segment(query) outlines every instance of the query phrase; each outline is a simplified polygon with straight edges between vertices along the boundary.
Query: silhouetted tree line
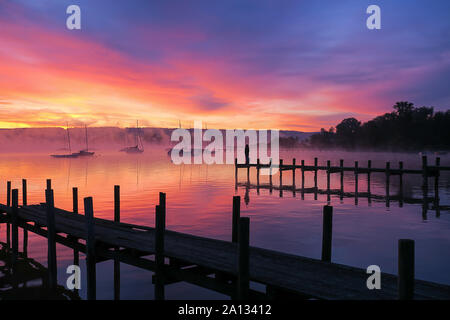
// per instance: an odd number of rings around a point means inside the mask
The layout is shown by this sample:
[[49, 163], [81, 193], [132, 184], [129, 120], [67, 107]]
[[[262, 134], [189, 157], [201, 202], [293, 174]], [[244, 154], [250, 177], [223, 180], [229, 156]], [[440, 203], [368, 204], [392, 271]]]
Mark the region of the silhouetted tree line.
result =
[[394, 111], [377, 117], [363, 124], [355, 118], [349, 118], [345, 119], [334, 128], [333, 127], [328, 130], [322, 128], [320, 133], [312, 135], [302, 146], [322, 148], [342, 148], [349, 149], [362, 148], [411, 151], [416, 150], [446, 150], [450, 149], [450, 110], [443, 112], [434, 112], [433, 107], [414, 107], [413, 103], [402, 101], [396, 103], [393, 107]]

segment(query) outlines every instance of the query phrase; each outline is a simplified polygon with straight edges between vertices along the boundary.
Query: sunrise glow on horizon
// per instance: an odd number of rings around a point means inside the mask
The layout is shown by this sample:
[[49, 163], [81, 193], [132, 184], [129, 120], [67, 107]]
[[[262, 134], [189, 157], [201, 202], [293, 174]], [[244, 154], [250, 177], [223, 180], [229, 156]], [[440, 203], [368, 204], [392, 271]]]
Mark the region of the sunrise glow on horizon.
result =
[[[444, 18], [450, 8], [449, 1], [437, 1], [425, 6], [423, 1], [376, 1], [383, 9], [383, 29], [374, 31], [365, 28], [367, 1], [352, 3], [331, 2], [325, 5], [312, 2], [288, 1], [276, 6], [272, 2], [212, 1], [171, 1], [158, 3], [134, 0], [111, 5], [107, 0], [51, 1], [0, 0], [0, 128], [55, 127], [75, 126], [84, 123], [95, 127], [108, 126], [133, 127], [138, 119], [140, 125], [146, 127], [192, 127], [194, 120], [200, 120], [210, 128], [230, 129], [238, 128], [316, 131], [334, 126], [344, 118], [353, 117], [365, 121], [391, 110], [396, 101], [410, 101], [419, 106], [434, 106], [436, 111], [449, 109], [450, 51], [450, 21]], [[65, 28], [66, 6], [77, 3], [82, 9], [82, 30], [70, 31]], [[432, 20], [434, 24], [426, 25], [419, 22]]]

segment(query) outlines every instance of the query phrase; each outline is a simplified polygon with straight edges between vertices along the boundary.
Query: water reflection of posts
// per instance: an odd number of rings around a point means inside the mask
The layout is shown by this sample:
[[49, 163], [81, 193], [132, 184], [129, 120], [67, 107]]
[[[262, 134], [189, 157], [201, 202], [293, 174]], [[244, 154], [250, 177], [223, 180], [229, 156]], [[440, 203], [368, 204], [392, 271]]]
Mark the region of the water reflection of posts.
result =
[[371, 182], [371, 178], [370, 180], [371, 172], [371, 160], [368, 160], [368, 164], [367, 181], [367, 187], [368, 199], [369, 207], [371, 204], [371, 186], [370, 188]]
[[327, 202], [329, 203], [331, 199], [330, 198], [330, 175], [331, 171], [330, 166], [331, 168], [331, 164], [330, 160], [327, 160], [327, 173], [326, 171], [327, 175]]
[[[114, 259], [114, 300], [120, 300], [120, 262], [119, 260], [116, 256]], [[120, 186], [115, 184], [114, 189], [114, 222], [116, 223], [120, 223]], [[117, 246], [114, 250], [118, 253], [119, 252], [119, 248]]]
[[422, 195], [423, 199], [422, 206], [422, 218], [423, 220], [427, 220], [428, 202], [428, 172], [427, 157], [423, 155], [422, 160], [422, 174], [423, 178], [422, 189]]
[[344, 161], [342, 158], [340, 161], [340, 200], [343, 200], [344, 190], [344, 169], [343, 167]]
[[399, 207], [403, 207], [403, 163], [401, 160], [399, 163]]
[[358, 203], [358, 161], [355, 161], [355, 167], [354, 171], [355, 179], [355, 205], [359, 204]]
[[386, 192], [386, 207], [389, 207], [390, 205], [390, 189], [389, 191], [390, 183], [390, 162], [386, 162], [386, 169], [385, 173], [386, 177], [386, 188], [385, 186]]
[[440, 163], [440, 158], [438, 157], [436, 157], [436, 171], [434, 189], [434, 204], [436, 212], [436, 217], [440, 217], [439, 198], [439, 183], [440, 169], [439, 171]]
[[280, 159], [279, 166], [279, 189], [280, 191], [279, 196], [282, 197], [283, 195], [282, 184], [283, 186], [282, 179], [282, 171], [283, 163], [283, 159]]

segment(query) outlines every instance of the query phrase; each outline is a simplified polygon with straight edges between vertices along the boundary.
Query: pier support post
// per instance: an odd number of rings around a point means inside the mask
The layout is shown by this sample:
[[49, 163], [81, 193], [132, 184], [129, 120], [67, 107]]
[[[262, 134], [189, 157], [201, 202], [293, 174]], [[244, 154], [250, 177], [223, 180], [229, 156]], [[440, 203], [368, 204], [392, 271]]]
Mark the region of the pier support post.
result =
[[240, 200], [241, 202], [240, 196], [234, 196], [233, 199], [232, 221], [232, 242], [237, 244], [238, 240], [238, 228], [240, 216]]
[[314, 188], [318, 189], [317, 188], [318, 186], [317, 179], [317, 172], [318, 172], [317, 168], [318, 164], [318, 158], [314, 158]]
[[236, 188], [237, 190], [238, 176], [238, 167], [237, 158], [235, 158], [235, 182]]
[[[114, 258], [114, 300], [120, 300], [120, 262], [118, 258]], [[120, 186], [115, 184], [114, 189], [114, 222], [119, 223], [120, 223]], [[120, 248], [115, 248], [115, 251], [118, 252]]]
[[48, 190], [52, 189], [51, 184], [51, 179], [47, 179], [46, 182], [46, 189]]
[[[7, 236], [6, 243], [7, 241], [7, 248], [9, 249], [11, 245], [11, 226], [10, 222], [7, 222], [6, 226]], [[11, 181], [7, 181], [7, 207], [11, 207]]]
[[161, 204], [156, 206], [155, 234], [155, 262], [156, 266], [155, 275], [155, 300], [164, 300], [165, 293], [164, 292], [164, 244], [165, 222], [165, 207]]
[[247, 216], [239, 219], [239, 229], [238, 252], [238, 281], [237, 296], [238, 300], [243, 300], [248, 298], [250, 280], [249, 273], [249, 228], [250, 220]]
[[18, 189], [13, 189], [12, 192], [12, 214], [11, 218], [12, 224], [12, 264], [14, 269], [15, 269], [18, 256], [18, 248], [19, 244], [18, 235], [18, 219], [19, 221], [18, 212]]
[[305, 176], [304, 172], [305, 162], [304, 160], [301, 160], [301, 178], [302, 184], [301, 182], [302, 193], [303, 195], [304, 190], [305, 180]]
[[48, 251], [48, 272], [49, 276], [48, 280], [49, 286], [51, 290], [55, 290], [57, 286], [57, 267], [56, 246], [56, 242], [55, 235], [56, 237], [55, 225], [55, 220], [54, 213], [55, 215], [54, 204], [54, 195], [52, 189], [46, 189], [46, 207], [47, 229]]
[[414, 251], [414, 240], [406, 239], [400, 239], [398, 243], [398, 298], [401, 300], [412, 300], [414, 296], [414, 279], [415, 270], [414, 262], [415, 264]]
[[[26, 179], [22, 179], [22, 204], [23, 206], [27, 206], [27, 181]], [[28, 236], [28, 230], [24, 229], [23, 230], [23, 252], [24, 256], [27, 256]]]
[[87, 232], [86, 249], [86, 259], [87, 281], [87, 300], [96, 300], [96, 268], [95, 245], [95, 229], [94, 222], [93, 201], [92, 197], [85, 197], [84, 200], [84, 206], [86, 225]]
[[73, 212], [77, 214], [78, 214], [78, 189], [77, 187], [73, 187], [72, 189], [73, 203]]
[[332, 242], [332, 219], [333, 207], [331, 206], [324, 206], [323, 209], [323, 223], [322, 246], [322, 255], [321, 260], [327, 262], [331, 262]]

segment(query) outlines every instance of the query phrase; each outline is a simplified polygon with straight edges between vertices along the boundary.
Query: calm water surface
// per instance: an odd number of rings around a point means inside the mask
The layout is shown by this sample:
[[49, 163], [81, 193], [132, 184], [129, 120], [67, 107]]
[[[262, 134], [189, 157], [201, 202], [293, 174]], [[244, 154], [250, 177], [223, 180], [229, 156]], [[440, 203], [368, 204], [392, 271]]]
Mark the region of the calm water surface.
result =
[[[242, 199], [241, 215], [251, 217], [250, 240], [251, 245], [320, 259], [321, 247], [322, 207], [327, 204], [327, 195], [305, 194], [303, 200], [300, 193], [284, 191], [281, 198], [279, 191], [259, 190], [243, 187], [235, 188], [234, 165], [173, 165], [163, 148], [145, 152], [141, 155], [130, 155], [113, 152], [98, 152], [94, 158], [74, 159], [54, 159], [45, 154], [0, 154], [0, 203], [6, 203], [6, 180], [12, 181], [12, 187], [21, 189], [21, 178], [28, 179], [28, 203], [43, 203], [46, 179], [50, 177], [55, 194], [55, 205], [68, 210], [72, 209], [72, 187], [78, 187], [81, 212], [83, 196], [94, 197], [94, 212], [97, 217], [113, 219], [113, 189], [115, 184], [121, 185], [121, 220], [125, 222], [154, 226], [154, 208], [158, 201], [158, 192], [167, 192], [167, 229], [225, 240], [231, 240], [231, 212], [233, 195], [240, 195]], [[360, 197], [356, 206], [354, 198], [339, 199], [339, 195], [332, 195], [330, 202], [334, 208], [333, 227], [333, 262], [365, 268], [375, 263], [385, 272], [397, 274], [397, 241], [401, 238], [416, 239], [416, 278], [450, 284], [450, 212], [442, 209], [438, 216], [431, 203], [425, 216], [421, 204], [402, 204], [392, 200], [388, 208], [385, 202]], [[313, 157], [319, 157], [319, 165], [325, 165], [327, 160], [331, 160], [333, 165], [338, 165], [340, 159], [345, 159], [345, 165], [352, 166], [357, 159], [360, 167], [366, 167], [368, 159], [372, 160], [372, 167], [385, 167], [386, 160], [391, 162], [391, 168], [397, 168], [399, 160], [404, 162], [404, 168], [420, 168], [421, 158], [416, 154], [307, 151], [281, 151], [285, 163], [291, 163], [294, 156], [299, 164], [302, 158], [308, 164], [313, 164]], [[153, 299], [152, 272], [121, 264], [121, 299]], [[185, 283], [177, 283], [166, 286], [166, 299], [205, 299], [228, 298], [217, 293]], [[113, 262], [107, 261], [97, 264], [97, 299], [113, 299]], [[47, 243], [45, 238], [29, 233], [28, 255], [46, 266]], [[57, 244], [59, 284], [64, 285], [67, 277], [65, 270], [73, 261], [73, 251]], [[421, 175], [405, 175], [403, 181], [404, 197], [422, 198]], [[448, 206], [450, 202], [450, 174], [443, 173], [439, 182], [440, 204]], [[371, 174], [371, 193], [385, 195], [385, 174]], [[348, 171], [344, 177], [345, 192], [354, 192], [355, 185], [354, 174]], [[392, 176], [389, 193], [396, 195], [399, 189], [398, 176]], [[340, 174], [331, 174], [331, 189], [340, 189]], [[366, 174], [359, 174], [359, 192], [367, 191]], [[326, 174], [322, 170], [318, 177], [318, 187], [326, 190]], [[283, 172], [283, 185], [293, 184], [291, 172]], [[307, 172], [305, 176], [305, 187], [313, 187], [313, 173]], [[85, 298], [86, 278], [82, 277], [81, 297]], [[441, 156], [441, 165], [450, 166], [449, 156]], [[241, 169], [239, 175], [240, 182], [246, 182], [246, 170]], [[5, 242], [6, 234], [3, 224], [0, 230], [0, 240]], [[296, 174], [296, 185], [301, 187], [301, 175], [299, 169]], [[250, 181], [256, 184], [256, 170], [251, 170]], [[429, 196], [433, 196], [434, 182], [431, 178]], [[84, 271], [84, 256], [80, 253], [80, 264]], [[274, 186], [279, 184], [278, 174], [273, 177]], [[268, 177], [261, 176], [261, 183], [268, 183]], [[434, 156], [429, 156], [429, 163], [434, 164]]]

